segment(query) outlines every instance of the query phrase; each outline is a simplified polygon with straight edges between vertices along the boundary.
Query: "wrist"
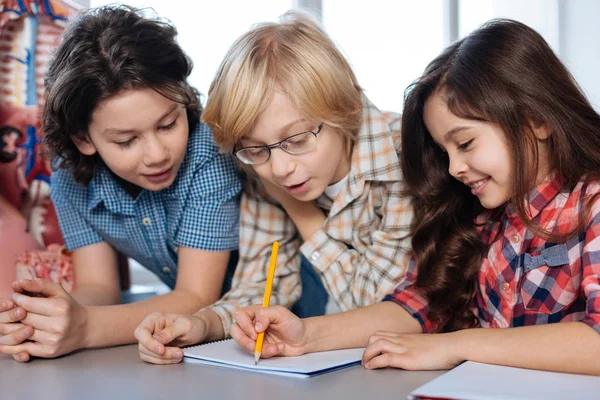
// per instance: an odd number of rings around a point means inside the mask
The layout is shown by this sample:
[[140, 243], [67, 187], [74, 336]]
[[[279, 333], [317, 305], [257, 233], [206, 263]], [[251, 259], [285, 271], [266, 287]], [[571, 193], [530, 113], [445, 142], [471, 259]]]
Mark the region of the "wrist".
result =
[[476, 346], [476, 344], [473, 339], [473, 333], [474, 329], [466, 329], [444, 334], [447, 340], [447, 347], [449, 350], [451, 357], [457, 364], [470, 359], [469, 354]]
[[90, 325], [91, 314], [93, 314], [92, 307], [86, 306], [82, 306], [79, 315], [80, 320], [78, 326], [79, 324], [79, 331], [81, 336], [78, 342], [78, 347], [84, 349], [98, 347], [94, 345], [94, 340], [92, 337], [92, 330]]
[[193, 319], [193, 323], [198, 327], [204, 327], [203, 332], [204, 334], [199, 338], [199, 342], [207, 342], [224, 339], [225, 333], [221, 319], [218, 314], [211, 310], [204, 310], [200, 312], [192, 315]]
[[301, 346], [299, 346], [302, 353], [303, 354], [329, 350], [333, 348], [327, 345], [327, 339], [321, 325], [318, 317], [301, 319], [301, 321], [304, 325], [304, 339]]

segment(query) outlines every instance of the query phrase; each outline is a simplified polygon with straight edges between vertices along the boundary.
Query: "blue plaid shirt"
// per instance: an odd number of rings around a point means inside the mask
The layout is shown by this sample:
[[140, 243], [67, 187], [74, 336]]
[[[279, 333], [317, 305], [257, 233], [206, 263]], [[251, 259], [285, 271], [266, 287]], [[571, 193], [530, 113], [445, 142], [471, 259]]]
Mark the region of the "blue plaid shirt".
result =
[[176, 280], [178, 259], [177, 250], [180, 246], [211, 251], [226, 251], [236, 249], [238, 245], [239, 199], [242, 183], [230, 155], [220, 153], [212, 138], [212, 134], [208, 126], [201, 122], [190, 135], [186, 154], [176, 178], [171, 186], [161, 191], [143, 190], [135, 200], [126, 193], [106, 167], [102, 167], [87, 187], [77, 183], [69, 170], [59, 169], [52, 174], [51, 197], [56, 209], [66, 246], [70, 251], [104, 241], [125, 255], [134, 259], [157, 275], [164, 283], [173, 288]]

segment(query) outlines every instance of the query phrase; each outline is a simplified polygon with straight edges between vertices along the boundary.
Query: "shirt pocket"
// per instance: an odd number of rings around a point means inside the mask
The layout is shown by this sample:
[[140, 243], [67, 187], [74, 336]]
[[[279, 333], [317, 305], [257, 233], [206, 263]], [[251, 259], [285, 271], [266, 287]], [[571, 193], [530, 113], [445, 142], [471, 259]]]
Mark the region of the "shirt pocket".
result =
[[574, 284], [573, 273], [573, 265], [570, 264], [568, 247], [564, 244], [560, 244], [545, 248], [539, 255], [524, 254], [522, 262], [524, 273], [523, 283], [521, 287], [521, 294], [523, 299], [524, 309], [546, 314], [555, 314], [572, 304], [577, 299], [577, 291]]

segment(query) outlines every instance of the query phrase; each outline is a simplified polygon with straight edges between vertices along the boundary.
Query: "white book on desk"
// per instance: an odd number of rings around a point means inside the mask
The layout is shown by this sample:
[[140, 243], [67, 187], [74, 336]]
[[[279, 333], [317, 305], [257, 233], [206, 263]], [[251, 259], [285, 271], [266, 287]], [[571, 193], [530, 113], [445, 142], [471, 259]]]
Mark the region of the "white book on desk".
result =
[[260, 360], [257, 366], [254, 362], [254, 355], [243, 350], [232, 338], [191, 347], [184, 348], [184, 362], [193, 362], [272, 374], [305, 378], [314, 376], [359, 364], [365, 348], [349, 349], [311, 353], [296, 357], [276, 357]]
[[434, 398], [471, 400], [589, 400], [600, 400], [600, 377], [540, 371], [471, 362], [466, 362], [441, 376], [416, 389], [410, 394], [409, 399]]

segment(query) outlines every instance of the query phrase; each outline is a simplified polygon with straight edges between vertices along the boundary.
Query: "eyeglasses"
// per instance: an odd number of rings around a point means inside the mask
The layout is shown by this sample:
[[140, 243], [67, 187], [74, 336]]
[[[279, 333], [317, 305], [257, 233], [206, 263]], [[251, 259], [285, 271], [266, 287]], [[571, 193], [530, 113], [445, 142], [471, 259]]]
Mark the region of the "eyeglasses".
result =
[[316, 148], [317, 142], [317, 136], [321, 131], [325, 123], [321, 123], [318, 127], [316, 132], [311, 131], [299, 133], [282, 140], [282, 141], [269, 145], [259, 146], [252, 146], [244, 147], [240, 149], [234, 150], [233, 154], [241, 161], [246, 164], [253, 165], [263, 163], [269, 160], [271, 153], [271, 149], [279, 148], [289, 154], [296, 155], [308, 152]]

